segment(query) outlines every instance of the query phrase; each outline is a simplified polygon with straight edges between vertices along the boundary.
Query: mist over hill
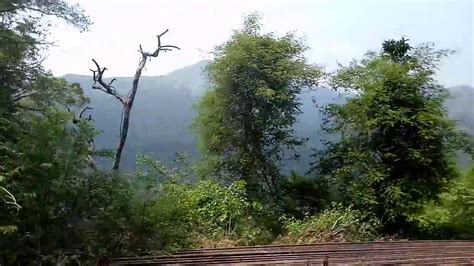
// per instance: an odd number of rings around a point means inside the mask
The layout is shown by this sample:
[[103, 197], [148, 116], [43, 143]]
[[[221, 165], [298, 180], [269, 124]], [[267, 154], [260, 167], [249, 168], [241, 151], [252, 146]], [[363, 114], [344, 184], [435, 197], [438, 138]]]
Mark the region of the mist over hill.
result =
[[[194, 65], [177, 70], [163, 76], [141, 76], [140, 84], [132, 111], [128, 137], [123, 155], [122, 168], [129, 170], [134, 169], [136, 155], [142, 152], [162, 161], [167, 162], [171, 161], [177, 152], [185, 152], [195, 157], [197, 153], [194, 136], [191, 131], [191, 123], [194, 116], [193, 104], [203, 92], [205, 88], [205, 81], [201, 74], [206, 61], [202, 61]], [[80, 75], [67, 75], [63, 77], [69, 82], [76, 82], [80, 84], [91, 101], [90, 105], [93, 109], [90, 113], [94, 119], [96, 128], [103, 132], [96, 139], [96, 148], [112, 148], [116, 146], [122, 108], [119, 102], [109, 95], [91, 88], [92, 80], [90, 76]], [[117, 89], [125, 94], [131, 86], [132, 77], [118, 77], [115, 85]], [[110, 163], [106, 161], [98, 164], [109, 167]]]
[[[199, 158], [199, 153], [196, 147], [196, 138], [193, 134], [191, 125], [195, 112], [193, 105], [207, 89], [207, 83], [203, 71], [209, 61], [201, 61], [195, 64], [174, 71], [166, 75], [158, 76], [141, 76], [138, 93], [132, 110], [129, 133], [122, 160], [122, 168], [126, 170], [134, 170], [136, 155], [142, 152], [166, 163], [173, 160], [176, 153], [183, 152], [188, 154], [195, 158]], [[299, 137], [309, 138], [308, 142], [297, 149], [301, 155], [299, 160], [286, 160], [282, 163], [286, 171], [293, 169], [302, 173], [308, 170], [309, 156], [312, 152], [311, 148], [321, 148], [319, 130], [322, 118], [312, 99], [321, 105], [335, 102], [341, 100], [337, 93], [331, 89], [320, 88], [312, 90], [306, 89], [300, 96], [302, 113], [298, 118], [295, 129]], [[69, 74], [63, 77], [69, 82], [78, 82], [84, 89], [86, 94], [91, 100], [90, 107], [94, 108], [90, 113], [94, 119], [96, 128], [103, 132], [96, 139], [96, 148], [115, 148], [118, 134], [121, 112], [121, 106], [113, 97], [91, 88], [92, 80], [91, 76]], [[474, 88], [467, 86], [450, 87], [451, 96], [445, 103], [451, 117], [459, 121], [460, 127], [474, 134]], [[117, 77], [115, 84], [119, 91], [128, 91], [131, 85], [132, 77]], [[98, 163], [107, 169], [112, 165], [110, 161], [105, 160]]]

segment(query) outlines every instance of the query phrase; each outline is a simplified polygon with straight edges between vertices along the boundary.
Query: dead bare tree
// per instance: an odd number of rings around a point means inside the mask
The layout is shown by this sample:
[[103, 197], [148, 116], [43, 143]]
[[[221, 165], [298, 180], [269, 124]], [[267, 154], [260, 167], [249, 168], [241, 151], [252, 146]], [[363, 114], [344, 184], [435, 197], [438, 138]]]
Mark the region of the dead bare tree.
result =
[[161, 41], [161, 37], [168, 32], [168, 29], [157, 36], [158, 45], [154, 52], [144, 52], [141, 45], [139, 45], [140, 60], [133, 79], [131, 88], [126, 97], [117, 92], [116, 88], [113, 86], [113, 82], [117, 79], [113, 79], [108, 82], [103, 81], [103, 76], [107, 68], [101, 68], [96, 60], [92, 59], [96, 67], [96, 70], [91, 70], [93, 74], [93, 82], [92, 88], [102, 91], [107, 94], [114, 96], [123, 106], [122, 114], [119, 133], [119, 139], [114, 157], [112, 169], [114, 170], [118, 170], [120, 165], [121, 157], [128, 133], [129, 123], [131, 111], [137, 91], [140, 77], [148, 59], [152, 57], [157, 57], [162, 52], [167, 52], [176, 49], [180, 50], [179, 47], [172, 45], [162, 45]]

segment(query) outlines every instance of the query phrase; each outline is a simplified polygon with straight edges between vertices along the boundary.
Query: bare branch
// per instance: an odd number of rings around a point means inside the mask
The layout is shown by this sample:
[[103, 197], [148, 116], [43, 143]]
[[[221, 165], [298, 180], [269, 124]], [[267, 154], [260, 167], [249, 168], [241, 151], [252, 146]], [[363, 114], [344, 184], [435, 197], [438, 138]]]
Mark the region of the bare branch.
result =
[[26, 110], [34, 112], [42, 113], [44, 112], [46, 108], [39, 109], [39, 108], [32, 107], [28, 106], [22, 106], [20, 105], [17, 107], [23, 110]]
[[157, 36], [159, 39], [161, 37], [169, 31], [169, 29], [166, 29], [165, 31], [158, 35]]
[[37, 94], [41, 92], [42, 91], [32, 91], [30, 92], [23, 92], [13, 96], [13, 102], [17, 102], [22, 99], [25, 98], [36, 95]]
[[16, 199], [8, 190], [1, 186], [0, 187], [7, 195], [7, 198], [10, 200], [4, 200], [5, 203], [9, 205], [11, 205], [18, 210], [22, 208], [21, 207], [17, 202]]
[[161, 51], [165, 52], [170, 51], [173, 49], [181, 50], [180, 49], [180, 48], [174, 45], [162, 45], [161, 42], [161, 37], [168, 32], [168, 29], [161, 33], [162, 34], [157, 35], [157, 44], [158, 42], [157, 48], [153, 53], [147, 52], [143, 52], [141, 45], [139, 46], [140, 48], [139, 52], [140, 52], [145, 59], [148, 57], [157, 57]]
[[95, 89], [103, 91], [104, 93], [108, 93], [107, 90], [106, 90], [99, 86], [94, 86], [93, 84], [92, 88]]
[[[83, 115], [85, 111], [94, 109], [90, 107], [86, 107], [84, 108], [83, 108], [79, 114], [79, 119], [80, 119], [84, 118], [81, 116]], [[89, 120], [91, 119], [86, 119]]]
[[[98, 169], [94, 160], [92, 156], [91, 155], [95, 150], [95, 146], [94, 139], [92, 138], [87, 138], [86, 140], [87, 144], [88, 142], [90, 154], [88, 155], [86, 160], [90, 167], [94, 170], [98, 170]], [[90, 107], [86, 107], [81, 110], [79, 114], [78, 118], [76, 118], [76, 114], [70, 110], [70, 108], [66, 106], [66, 108], [69, 112], [73, 114], [73, 116], [72, 120], [73, 124], [77, 124], [82, 120], [89, 121], [93, 120], [90, 114], [87, 118], [82, 117], [87, 110], [91, 110], [94, 109]]]
[[130, 121], [130, 116], [135, 97], [138, 89], [139, 82], [142, 72], [146, 65], [147, 59], [151, 59], [151, 57], [157, 57], [161, 51], [166, 52], [174, 50], [180, 50], [180, 48], [174, 45], [162, 45], [161, 41], [161, 37], [169, 31], [166, 30], [157, 36], [157, 48], [152, 52], [144, 52], [142, 45], [139, 45], [138, 53], [140, 53], [140, 57], [137, 68], [134, 75], [131, 88], [127, 95], [128, 96], [120, 96], [112, 85], [115, 80], [114, 78], [108, 83], [103, 82], [103, 76], [106, 68], [101, 68], [97, 61], [93, 59], [96, 69], [91, 71], [93, 74], [93, 79], [94, 83], [91, 88], [99, 90], [115, 97], [121, 102], [123, 106], [119, 130], [119, 139], [115, 153], [112, 169], [117, 171], [119, 168], [122, 154], [125, 144], [127, 138]]
[[171, 51], [171, 48], [181, 50], [179, 47], [172, 45], [165, 45], [160, 47], [163, 49], [170, 49]]
[[89, 69], [92, 73], [93, 71], [93, 80], [96, 80], [96, 71], [91, 69]]
[[90, 69], [93, 74], [93, 80], [94, 84], [92, 86], [93, 89], [95, 89], [103, 91], [103, 92], [113, 96], [117, 99], [125, 106], [126, 102], [121, 95], [118, 94], [115, 88], [112, 84], [116, 79], [112, 79], [109, 83], [104, 82], [103, 79], [103, 75], [107, 69], [108, 68], [101, 68], [100, 66], [95, 59], [92, 59], [97, 69], [98, 70], [94, 70]]
[[109, 85], [112, 89], [113, 88], [112, 84], [116, 79], [117, 78], [114, 78], [109, 82], [108, 87]]

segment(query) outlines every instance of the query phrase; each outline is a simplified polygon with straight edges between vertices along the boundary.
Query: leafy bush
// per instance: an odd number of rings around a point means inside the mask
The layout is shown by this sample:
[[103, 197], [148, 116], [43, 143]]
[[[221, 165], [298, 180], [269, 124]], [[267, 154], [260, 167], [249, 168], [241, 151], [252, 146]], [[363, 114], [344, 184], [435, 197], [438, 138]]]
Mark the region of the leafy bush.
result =
[[219, 241], [223, 239], [227, 239], [235, 243], [235, 245], [245, 245], [261, 243], [268, 237], [268, 233], [258, 225], [253, 216], [259, 214], [263, 207], [258, 203], [249, 201], [246, 194], [246, 185], [245, 181], [236, 181], [226, 188], [213, 181], [202, 181], [189, 192], [188, 204], [192, 206], [191, 211], [192, 220], [198, 223], [198, 232], [210, 240]]
[[[184, 248], [201, 247], [215, 247], [245, 245], [261, 243], [267, 241], [271, 236], [256, 220], [262, 212], [262, 206], [249, 200], [246, 193], [246, 182], [238, 181], [225, 186], [213, 180], [202, 180], [192, 183], [194, 176], [193, 170], [187, 165], [185, 156], [180, 155], [173, 166], [167, 167], [158, 161], [153, 161], [150, 157], [142, 156], [138, 159], [139, 164], [145, 167], [145, 171], [139, 175], [141, 179], [148, 180], [148, 190], [153, 192], [141, 198], [154, 197], [152, 205], [149, 210], [150, 223], [156, 227], [159, 237], [159, 245], [154, 248], [166, 251], [171, 251]], [[158, 186], [158, 180], [163, 181]]]
[[300, 175], [294, 172], [292, 172], [290, 176], [282, 182], [281, 186], [284, 197], [283, 206], [283, 210], [285, 214], [293, 215], [297, 218], [302, 218], [309, 213], [312, 214], [319, 212], [328, 205], [329, 197], [329, 189], [326, 181], [324, 180], [316, 178], [308, 178]]
[[283, 223], [286, 234], [278, 240], [278, 242], [292, 244], [312, 243], [325, 242], [366, 241], [375, 239], [379, 237], [378, 232], [381, 224], [378, 220], [359, 211], [353, 209], [349, 207], [345, 208], [340, 205], [333, 205], [331, 208], [324, 211], [322, 213], [299, 220], [292, 218], [283, 218]]
[[204, 180], [196, 184], [170, 183], [163, 184], [159, 190], [159, 196], [152, 211], [153, 222], [157, 227], [164, 250], [172, 250], [193, 247], [216, 247], [246, 245], [262, 243], [269, 238], [268, 232], [257, 224], [253, 216], [259, 212], [260, 206], [256, 203], [249, 202], [245, 192], [245, 181], [238, 181], [227, 187], [220, 185], [216, 181]]
[[151, 223], [149, 207], [154, 204], [154, 199], [145, 197], [145, 181], [132, 176], [102, 173], [93, 177], [84, 185], [84, 189], [78, 189], [77, 194], [72, 197], [77, 204], [81, 204], [80, 212], [72, 225], [75, 232], [80, 238], [80, 242], [84, 247], [85, 254], [92, 258], [96, 258], [108, 256], [122, 256], [147, 253], [159, 246], [160, 240], [157, 228]]
[[441, 199], [438, 204], [431, 202], [426, 205], [423, 211], [420, 215], [414, 217], [413, 219], [417, 224], [424, 237], [441, 238], [474, 239], [474, 167], [471, 171], [462, 176], [452, 184], [449, 190], [441, 195]]

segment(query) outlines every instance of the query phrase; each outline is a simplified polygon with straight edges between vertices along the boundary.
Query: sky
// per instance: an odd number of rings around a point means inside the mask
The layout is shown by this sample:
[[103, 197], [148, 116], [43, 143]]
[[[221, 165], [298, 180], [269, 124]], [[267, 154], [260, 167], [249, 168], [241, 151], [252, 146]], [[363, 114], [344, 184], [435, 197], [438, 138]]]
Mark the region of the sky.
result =
[[169, 32], [162, 38], [163, 44], [171, 44], [179, 46], [181, 50], [163, 54], [148, 63], [144, 74], [149, 76], [162, 75], [204, 59], [210, 59], [214, 47], [228, 40], [233, 30], [241, 27], [243, 15], [256, 11], [263, 14], [263, 30], [280, 34], [296, 30], [297, 35], [305, 38], [307, 45], [311, 48], [307, 53], [307, 57], [310, 62], [325, 66], [328, 71], [334, 71], [339, 63], [345, 64], [354, 58], [360, 58], [369, 50], [378, 50], [385, 39], [407, 37], [413, 46], [426, 42], [432, 42], [440, 49], [454, 49], [457, 53], [444, 60], [438, 75], [439, 81], [446, 86], [467, 85], [474, 86], [473, 27], [474, 5], [473, 0], [344, 0], [238, 0], [202, 0], [198, 1], [182, 0], [77, 0], [71, 1], [81, 5], [93, 22], [90, 31], [81, 33], [75, 29], [58, 22], [51, 33], [57, 45], [50, 49], [45, 64], [54, 74], [59, 76], [70, 73], [77, 74], [90, 74], [89, 69], [93, 67], [92, 58], [108, 68], [108, 77], [130, 76], [134, 74], [139, 58], [138, 47], [140, 43], [145, 50], [153, 51], [156, 47], [156, 35], [169, 28]]

